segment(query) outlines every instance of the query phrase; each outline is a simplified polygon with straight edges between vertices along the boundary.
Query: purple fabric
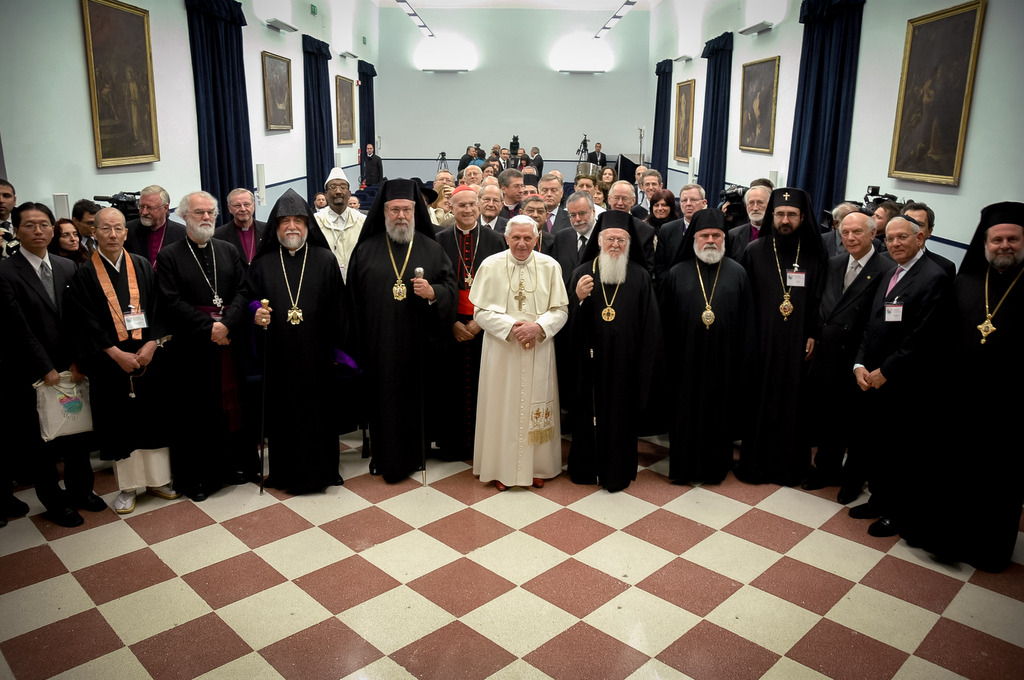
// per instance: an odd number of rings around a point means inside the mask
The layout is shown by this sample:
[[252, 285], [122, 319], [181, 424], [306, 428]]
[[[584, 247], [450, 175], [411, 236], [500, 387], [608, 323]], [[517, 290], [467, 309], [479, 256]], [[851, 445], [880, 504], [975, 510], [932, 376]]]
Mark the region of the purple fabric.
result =
[[335, 347], [334, 351], [336, 363], [346, 365], [358, 372], [360, 370], [357, 364], [348, 354]]

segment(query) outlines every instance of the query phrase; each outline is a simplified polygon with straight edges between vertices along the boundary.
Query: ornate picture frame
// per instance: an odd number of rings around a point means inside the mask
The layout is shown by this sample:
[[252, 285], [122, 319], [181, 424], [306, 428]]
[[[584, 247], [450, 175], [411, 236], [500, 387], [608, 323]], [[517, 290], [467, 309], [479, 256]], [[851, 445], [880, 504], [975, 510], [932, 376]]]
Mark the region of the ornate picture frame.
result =
[[903, 62], [888, 173], [890, 177], [951, 186], [959, 185], [970, 105], [985, 8], [985, 0], [974, 1], [908, 20]]
[[293, 129], [292, 99], [291, 60], [263, 50], [262, 60], [266, 125], [266, 130], [289, 130]]
[[97, 168], [152, 162], [160, 160], [149, 22], [149, 11], [114, 0], [82, 0], [83, 18], [86, 46]]
[[337, 137], [338, 145], [355, 143], [355, 122], [354, 81], [339, 75], [336, 78]]
[[695, 79], [677, 83], [676, 92], [675, 129], [674, 154], [674, 160], [688, 164], [692, 155], [693, 123]]
[[742, 89], [739, 137], [739, 148], [742, 150], [769, 154], [773, 154], [776, 116], [780, 56], [742, 64]]

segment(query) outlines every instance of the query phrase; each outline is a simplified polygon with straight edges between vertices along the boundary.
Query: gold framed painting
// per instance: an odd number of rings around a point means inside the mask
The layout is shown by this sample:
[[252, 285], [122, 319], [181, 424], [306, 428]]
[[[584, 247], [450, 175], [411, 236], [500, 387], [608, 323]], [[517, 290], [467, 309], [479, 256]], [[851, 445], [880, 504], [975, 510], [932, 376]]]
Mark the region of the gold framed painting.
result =
[[742, 87], [740, 133], [740, 150], [773, 154], [780, 56], [776, 56], [742, 65]]
[[148, 11], [114, 0], [82, 0], [97, 168], [160, 161]]
[[676, 95], [675, 130], [674, 159], [683, 163], [688, 163], [692, 154], [692, 139], [695, 79], [677, 83]]
[[355, 132], [354, 125], [355, 121], [354, 98], [354, 81], [339, 75], [336, 79], [337, 134], [337, 141], [338, 145], [355, 143]]
[[262, 59], [266, 124], [266, 130], [289, 130], [293, 128], [292, 109], [291, 60], [263, 50]]
[[986, 0], [975, 0], [970, 2], [908, 21], [899, 94], [888, 173], [890, 177], [954, 186], [959, 183], [970, 104]]

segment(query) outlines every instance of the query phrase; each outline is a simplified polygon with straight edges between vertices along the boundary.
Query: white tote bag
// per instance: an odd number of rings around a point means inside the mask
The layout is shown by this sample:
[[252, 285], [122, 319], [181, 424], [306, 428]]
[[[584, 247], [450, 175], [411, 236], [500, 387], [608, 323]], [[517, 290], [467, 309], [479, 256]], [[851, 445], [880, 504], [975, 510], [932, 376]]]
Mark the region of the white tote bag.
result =
[[71, 371], [60, 372], [60, 382], [54, 386], [47, 386], [40, 381], [35, 384], [41, 435], [44, 441], [50, 441], [58, 437], [85, 432], [92, 431], [93, 426], [89, 395], [89, 387], [88, 378], [77, 384], [71, 380]]

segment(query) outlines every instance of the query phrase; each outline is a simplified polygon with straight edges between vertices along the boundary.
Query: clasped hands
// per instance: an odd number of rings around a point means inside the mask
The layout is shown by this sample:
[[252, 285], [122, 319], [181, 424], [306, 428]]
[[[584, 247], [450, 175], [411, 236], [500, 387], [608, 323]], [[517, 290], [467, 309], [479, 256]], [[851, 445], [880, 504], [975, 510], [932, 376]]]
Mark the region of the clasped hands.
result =
[[530, 349], [536, 345], [537, 338], [543, 333], [542, 329], [539, 324], [525, 321], [516, 321], [512, 327], [511, 334], [520, 345], [525, 349]]
[[881, 372], [880, 368], [870, 372], [864, 366], [858, 366], [854, 371], [858, 386], [864, 391], [871, 389], [879, 389], [888, 381]]

